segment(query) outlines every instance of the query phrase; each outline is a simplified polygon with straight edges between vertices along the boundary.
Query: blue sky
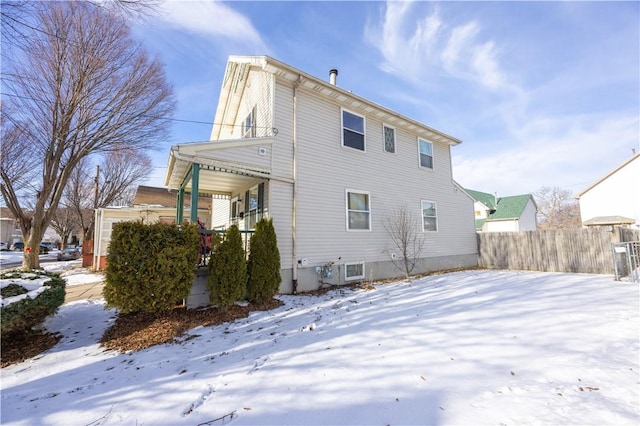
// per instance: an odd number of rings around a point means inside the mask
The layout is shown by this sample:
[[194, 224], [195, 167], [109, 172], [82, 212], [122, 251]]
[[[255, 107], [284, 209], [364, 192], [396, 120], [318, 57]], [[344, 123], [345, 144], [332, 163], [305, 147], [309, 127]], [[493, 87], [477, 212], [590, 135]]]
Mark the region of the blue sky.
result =
[[[640, 2], [263, 2], [165, 1], [159, 15], [135, 24], [135, 36], [165, 63], [168, 77], [174, 87], [179, 103], [176, 119], [212, 123], [228, 55], [268, 55], [318, 77], [327, 79], [330, 68], [339, 69], [337, 85], [464, 141], [452, 149], [454, 177], [464, 187], [506, 196], [534, 192], [544, 186], [556, 186], [577, 193], [640, 150]], [[170, 145], [209, 139], [211, 124], [175, 121], [172, 138], [154, 154], [154, 174], [146, 185], [163, 186]]]

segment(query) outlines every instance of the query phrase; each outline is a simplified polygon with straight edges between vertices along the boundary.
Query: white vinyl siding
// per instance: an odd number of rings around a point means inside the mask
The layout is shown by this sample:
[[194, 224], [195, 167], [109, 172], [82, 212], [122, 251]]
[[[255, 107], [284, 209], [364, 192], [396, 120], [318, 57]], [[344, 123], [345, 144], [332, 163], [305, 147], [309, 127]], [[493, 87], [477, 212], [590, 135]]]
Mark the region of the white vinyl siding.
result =
[[[296, 155], [296, 236], [295, 241], [297, 258], [307, 258], [310, 266], [319, 266], [331, 261], [341, 264], [360, 261], [371, 262], [388, 261], [389, 238], [384, 228], [384, 219], [399, 205], [405, 204], [418, 210], [422, 199], [437, 201], [439, 219], [438, 232], [428, 233], [429, 249], [423, 251], [424, 256], [429, 257], [477, 253], [472, 199], [462, 191], [454, 190], [449, 149], [448, 144], [433, 142], [433, 153], [439, 159], [438, 168], [427, 174], [416, 166], [417, 136], [414, 132], [396, 124], [396, 153], [392, 156], [383, 150], [383, 122], [373, 115], [366, 115], [365, 130], [368, 145], [381, 148], [368, 150], [365, 156], [360, 151], [343, 147], [335, 141], [340, 140], [342, 131], [341, 113], [342, 105], [323, 98], [313, 91], [300, 86], [297, 90]], [[275, 127], [279, 129], [273, 147], [273, 175], [287, 177], [282, 171], [292, 164], [292, 143], [293, 91], [288, 81], [278, 78], [276, 92]], [[276, 229], [283, 263], [291, 259], [292, 187], [284, 182], [271, 181], [279, 188], [270, 201], [275, 225], [282, 227]], [[346, 231], [346, 188], [370, 191], [371, 231]]]
[[437, 208], [435, 202], [431, 201], [422, 200], [421, 205], [422, 215], [423, 232], [433, 232], [438, 230], [437, 223]]
[[214, 228], [221, 227], [226, 228], [231, 212], [231, 201], [227, 198], [218, 198], [214, 197], [212, 201], [212, 216], [211, 227]]
[[432, 169], [434, 168], [433, 151], [433, 144], [425, 139], [419, 138], [418, 137], [419, 159], [420, 167]]
[[383, 136], [384, 148], [385, 152], [392, 153], [396, 153], [396, 135], [395, 128], [387, 125], [383, 125]]
[[636, 156], [610, 173], [580, 195], [579, 201], [581, 218], [582, 222], [601, 216], [621, 216], [636, 219], [636, 225], [640, 227], [640, 191], [637, 186], [640, 181], [640, 156]]
[[[232, 124], [227, 122], [220, 129], [219, 137], [217, 137], [213, 129], [211, 135], [212, 140], [221, 140], [238, 139], [246, 137], [259, 137], [272, 136], [273, 120], [272, 114], [273, 110], [273, 75], [269, 73], [260, 71], [251, 71], [237, 111], [233, 117], [215, 117], [214, 121], [221, 124], [223, 120], [232, 120]], [[253, 127], [249, 134], [253, 132], [252, 136], [245, 136], [246, 130], [245, 126], [248, 118], [252, 118]], [[215, 124], [214, 129], [219, 128]]]
[[359, 115], [343, 109], [341, 114], [342, 120], [342, 144], [343, 146], [365, 151], [365, 118]]

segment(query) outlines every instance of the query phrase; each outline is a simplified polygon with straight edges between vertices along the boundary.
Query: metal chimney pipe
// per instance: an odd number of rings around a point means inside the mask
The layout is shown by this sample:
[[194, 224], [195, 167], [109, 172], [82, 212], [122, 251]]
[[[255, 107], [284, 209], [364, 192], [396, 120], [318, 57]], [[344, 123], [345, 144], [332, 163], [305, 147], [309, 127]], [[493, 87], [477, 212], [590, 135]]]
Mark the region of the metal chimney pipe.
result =
[[338, 74], [338, 70], [336, 69], [331, 69], [329, 73], [330, 75], [330, 79], [329, 81], [331, 85], [336, 85], [336, 79]]

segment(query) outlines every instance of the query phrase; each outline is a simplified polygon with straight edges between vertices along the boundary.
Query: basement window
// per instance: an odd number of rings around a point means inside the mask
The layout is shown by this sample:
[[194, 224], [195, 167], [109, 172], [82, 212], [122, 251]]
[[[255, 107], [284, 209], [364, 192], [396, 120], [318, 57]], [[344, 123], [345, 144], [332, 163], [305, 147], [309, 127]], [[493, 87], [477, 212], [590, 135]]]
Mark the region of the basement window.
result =
[[364, 262], [358, 262], [356, 263], [345, 263], [345, 281], [355, 280], [360, 279], [364, 279], [365, 275], [365, 266]]

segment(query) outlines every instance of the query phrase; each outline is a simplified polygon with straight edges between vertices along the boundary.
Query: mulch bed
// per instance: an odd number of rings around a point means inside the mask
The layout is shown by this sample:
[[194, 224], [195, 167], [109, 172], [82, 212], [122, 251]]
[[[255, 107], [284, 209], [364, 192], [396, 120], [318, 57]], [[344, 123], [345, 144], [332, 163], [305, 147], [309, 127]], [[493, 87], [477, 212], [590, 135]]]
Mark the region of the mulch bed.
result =
[[2, 337], [1, 348], [1, 356], [0, 367], [3, 368], [9, 365], [18, 363], [30, 358], [35, 357], [45, 351], [55, 346], [62, 336], [59, 334], [54, 334], [38, 330], [27, 333], [14, 333]]
[[[284, 304], [280, 300], [273, 299], [262, 305], [250, 304], [246, 306], [233, 305], [224, 311], [218, 308], [193, 309], [177, 308], [169, 312], [161, 314], [137, 313], [121, 314], [103, 336], [100, 343], [105, 348], [122, 352], [137, 351], [156, 345], [174, 341], [190, 329], [200, 326], [211, 326], [233, 321], [240, 318], [245, 318], [253, 311], [264, 311], [274, 309]], [[2, 368], [34, 357], [55, 346], [62, 336], [41, 331], [34, 331], [28, 334], [22, 334], [16, 333], [2, 338], [1, 363]]]
[[177, 308], [167, 313], [157, 315], [148, 313], [133, 313], [119, 315], [114, 324], [106, 331], [101, 340], [101, 345], [106, 348], [123, 352], [136, 351], [159, 344], [171, 342], [189, 330], [198, 326], [211, 326], [233, 321], [237, 319], [247, 317], [251, 311], [259, 311], [270, 310], [282, 306], [282, 302], [276, 299], [272, 299], [263, 305], [250, 304], [246, 306], [234, 305], [224, 310], [218, 308], [192, 309]]

